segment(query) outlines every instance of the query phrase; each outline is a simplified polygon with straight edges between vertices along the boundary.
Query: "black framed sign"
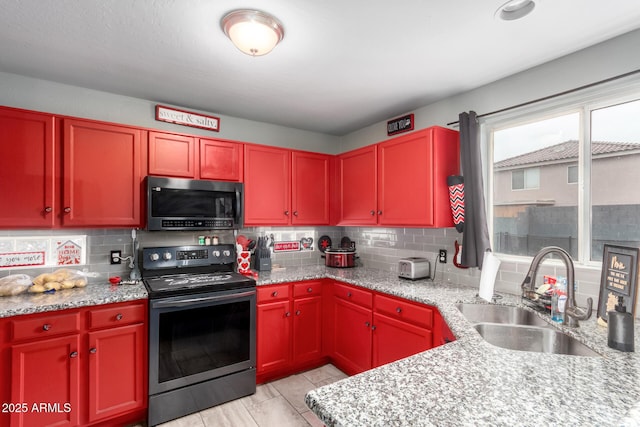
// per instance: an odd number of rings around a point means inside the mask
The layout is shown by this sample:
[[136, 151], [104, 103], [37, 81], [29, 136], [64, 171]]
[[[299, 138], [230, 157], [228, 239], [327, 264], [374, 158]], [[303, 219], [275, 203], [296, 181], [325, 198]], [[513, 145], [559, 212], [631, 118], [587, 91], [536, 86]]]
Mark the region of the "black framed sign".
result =
[[603, 261], [598, 308], [598, 317], [606, 321], [608, 320], [607, 312], [613, 310], [618, 301], [619, 296], [623, 297], [627, 312], [631, 313], [635, 318], [635, 306], [637, 291], [639, 248], [626, 247], [606, 244], [604, 246]]

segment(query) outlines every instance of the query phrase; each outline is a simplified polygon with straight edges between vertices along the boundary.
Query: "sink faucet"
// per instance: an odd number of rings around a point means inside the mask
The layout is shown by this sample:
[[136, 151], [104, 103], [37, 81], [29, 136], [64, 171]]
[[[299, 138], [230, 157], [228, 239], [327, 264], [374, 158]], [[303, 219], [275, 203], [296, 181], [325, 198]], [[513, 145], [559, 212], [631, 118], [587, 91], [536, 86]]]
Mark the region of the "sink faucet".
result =
[[522, 290], [522, 296], [531, 299], [536, 293], [534, 288], [537, 272], [539, 265], [546, 256], [552, 253], [557, 254], [561, 259], [565, 265], [567, 273], [567, 299], [565, 309], [565, 314], [563, 324], [572, 327], [579, 327], [579, 320], [585, 320], [589, 319], [592, 313], [592, 305], [593, 301], [590, 296], [587, 300], [587, 306], [586, 310], [578, 307], [575, 300], [574, 281], [574, 266], [570, 255], [562, 248], [553, 246], [549, 246], [541, 249], [534, 257], [528, 272], [521, 286]]

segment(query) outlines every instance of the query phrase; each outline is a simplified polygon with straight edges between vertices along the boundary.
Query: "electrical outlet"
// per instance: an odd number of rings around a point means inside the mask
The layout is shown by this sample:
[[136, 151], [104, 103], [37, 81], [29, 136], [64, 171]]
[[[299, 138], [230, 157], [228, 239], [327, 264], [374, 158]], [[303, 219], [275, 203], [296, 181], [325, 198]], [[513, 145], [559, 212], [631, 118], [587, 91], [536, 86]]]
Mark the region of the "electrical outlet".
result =
[[447, 261], [447, 251], [444, 249], [440, 249], [439, 252], [438, 259], [440, 263], [446, 263]]
[[121, 251], [117, 250], [114, 250], [110, 252], [111, 256], [110, 260], [110, 264], [120, 264], [122, 263], [121, 256], [122, 255]]

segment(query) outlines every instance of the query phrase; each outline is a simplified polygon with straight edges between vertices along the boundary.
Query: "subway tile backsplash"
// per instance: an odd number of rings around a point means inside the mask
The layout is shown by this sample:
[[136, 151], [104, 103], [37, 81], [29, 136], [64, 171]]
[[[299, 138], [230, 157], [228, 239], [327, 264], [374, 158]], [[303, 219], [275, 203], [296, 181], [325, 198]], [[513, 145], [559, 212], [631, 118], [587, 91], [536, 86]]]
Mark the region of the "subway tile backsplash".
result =
[[[425, 257], [430, 260], [437, 280], [474, 286], [478, 286], [481, 272], [477, 269], [459, 269], [453, 265], [455, 241], [462, 242], [462, 235], [453, 228], [435, 229], [410, 228], [360, 227], [249, 227], [236, 232], [254, 240], [261, 236], [273, 236], [274, 241], [299, 241], [303, 238], [313, 237], [313, 250], [309, 251], [274, 253], [271, 262], [285, 267], [325, 264], [317, 245], [318, 239], [324, 235], [329, 236], [334, 247], [339, 247], [341, 239], [346, 236], [356, 243], [357, 264], [376, 269], [396, 272], [398, 260], [405, 257]], [[0, 230], [0, 237], [19, 236], [36, 236], [87, 235], [87, 264], [80, 268], [99, 274], [99, 278], [105, 280], [111, 275], [128, 276], [130, 271], [128, 260], [119, 265], [109, 265], [109, 255], [111, 250], [120, 250], [124, 258], [132, 255], [131, 229], [68, 229], [62, 230]], [[221, 243], [233, 243], [235, 239], [233, 231], [197, 232], [151, 232], [137, 230], [140, 247], [186, 245], [197, 245], [199, 235], [218, 235]], [[528, 261], [505, 259], [501, 264], [495, 284], [496, 292], [520, 293], [520, 285], [529, 267]], [[576, 295], [578, 304], [584, 306], [588, 297], [592, 297], [595, 305], [599, 299], [600, 278], [600, 268], [576, 266], [576, 279], [578, 286]], [[56, 269], [51, 267], [37, 268], [17, 268], [0, 270], [0, 277], [12, 274], [23, 273], [35, 276], [43, 272]], [[565, 275], [564, 267], [544, 264], [539, 273], [540, 279], [544, 274]], [[447, 262], [443, 265], [436, 260], [439, 249], [447, 249]]]

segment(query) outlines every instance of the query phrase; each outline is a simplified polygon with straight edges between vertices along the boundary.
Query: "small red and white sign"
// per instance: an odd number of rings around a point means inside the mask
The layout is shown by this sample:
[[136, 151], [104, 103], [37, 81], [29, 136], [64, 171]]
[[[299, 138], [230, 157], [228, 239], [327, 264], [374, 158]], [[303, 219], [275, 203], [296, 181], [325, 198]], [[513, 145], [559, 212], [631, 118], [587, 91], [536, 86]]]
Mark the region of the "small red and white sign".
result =
[[210, 116], [198, 113], [181, 110], [156, 104], [156, 120], [187, 126], [219, 132], [220, 124], [220, 119], [214, 116]]
[[0, 253], [0, 268], [5, 268], [27, 266], [38, 266], [45, 265], [45, 251], [39, 251], [37, 252], [30, 252], [8, 253]]
[[285, 241], [281, 242], [275, 242], [273, 247], [273, 251], [276, 252], [285, 252], [300, 251], [301, 249], [301, 245], [299, 241]]
[[57, 242], [56, 251], [57, 265], [76, 265], [82, 263], [82, 247], [78, 244], [70, 240], [63, 242]]

